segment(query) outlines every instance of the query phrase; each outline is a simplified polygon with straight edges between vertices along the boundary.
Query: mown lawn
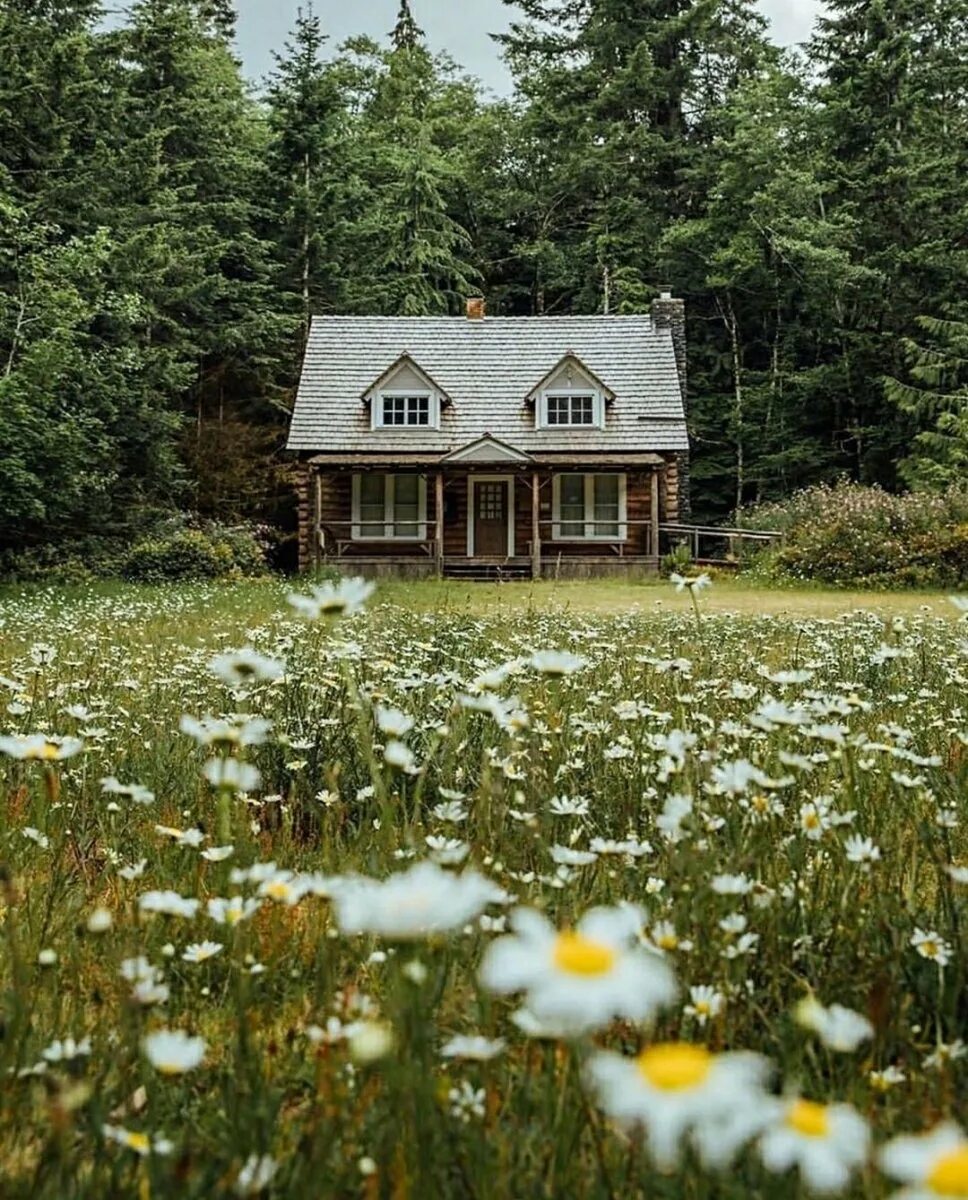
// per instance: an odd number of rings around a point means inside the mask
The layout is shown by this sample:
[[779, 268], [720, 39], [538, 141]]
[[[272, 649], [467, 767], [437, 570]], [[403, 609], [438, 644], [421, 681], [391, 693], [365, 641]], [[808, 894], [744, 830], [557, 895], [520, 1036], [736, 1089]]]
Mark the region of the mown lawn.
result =
[[326, 609], [330, 594], [285, 582], [158, 588], [10, 589], [0, 597], [0, 1195], [18, 1200], [130, 1197], [800, 1200], [814, 1191], [883, 1200], [897, 1181], [920, 1198], [964, 1195], [968, 1146], [950, 1129], [934, 1146], [895, 1141], [968, 1116], [968, 636], [954, 606], [940, 597], [761, 592], [725, 582], [700, 596], [700, 615], [669, 584], [385, 585], [357, 613], [297, 613], [286, 601], [293, 588]]

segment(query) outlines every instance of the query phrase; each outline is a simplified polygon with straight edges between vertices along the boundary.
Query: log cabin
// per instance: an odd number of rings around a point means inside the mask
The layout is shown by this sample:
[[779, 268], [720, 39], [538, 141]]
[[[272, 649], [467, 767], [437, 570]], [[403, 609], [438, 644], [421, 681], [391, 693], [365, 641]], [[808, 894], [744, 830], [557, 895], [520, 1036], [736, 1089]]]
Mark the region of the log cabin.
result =
[[482, 578], [581, 577], [658, 569], [660, 523], [682, 521], [688, 510], [688, 441], [685, 410], [686, 374], [685, 304], [664, 291], [646, 315], [490, 318], [481, 300], [468, 301], [466, 317], [315, 317], [311, 325], [287, 446], [300, 457], [299, 549], [301, 569], [332, 565], [356, 574]]

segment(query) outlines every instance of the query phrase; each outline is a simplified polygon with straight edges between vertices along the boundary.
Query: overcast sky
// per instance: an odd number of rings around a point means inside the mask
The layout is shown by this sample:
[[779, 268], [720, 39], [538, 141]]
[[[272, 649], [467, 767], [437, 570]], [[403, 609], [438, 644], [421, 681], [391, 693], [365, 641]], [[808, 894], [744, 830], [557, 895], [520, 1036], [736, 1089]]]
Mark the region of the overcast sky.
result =
[[[510, 83], [495, 45], [487, 35], [507, 28], [512, 12], [501, 0], [411, 0], [413, 10], [433, 49], [447, 51], [456, 61], [496, 91], [507, 92]], [[259, 79], [272, 67], [271, 51], [281, 47], [301, 0], [236, 0], [239, 13], [239, 50], [250, 76]], [[395, 0], [316, 0], [315, 8], [336, 43], [354, 33], [366, 33], [382, 39], [394, 25], [399, 3]], [[786, 45], [807, 39], [821, 0], [758, 0], [762, 9], [771, 18], [775, 39]]]

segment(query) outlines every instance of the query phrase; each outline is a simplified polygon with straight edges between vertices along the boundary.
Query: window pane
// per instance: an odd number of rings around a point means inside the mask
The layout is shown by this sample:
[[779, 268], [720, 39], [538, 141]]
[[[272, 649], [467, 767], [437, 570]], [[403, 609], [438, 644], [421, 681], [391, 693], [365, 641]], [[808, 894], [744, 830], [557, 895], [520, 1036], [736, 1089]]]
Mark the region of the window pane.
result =
[[560, 535], [564, 538], [584, 537], [585, 501], [585, 477], [581, 475], [562, 475], [560, 479]]
[[417, 538], [420, 534], [419, 476], [414, 475], [396, 475], [394, 479], [394, 519], [393, 536], [403, 538]]
[[386, 534], [384, 525], [386, 476], [377, 474], [368, 474], [360, 476], [360, 538], [381, 538]]
[[619, 490], [619, 477], [615, 475], [596, 475], [594, 479], [594, 535], [600, 537], [620, 537], [619, 519], [620, 515]]
[[571, 423], [577, 425], [593, 425], [594, 409], [593, 396], [575, 396], [571, 398], [572, 410]]

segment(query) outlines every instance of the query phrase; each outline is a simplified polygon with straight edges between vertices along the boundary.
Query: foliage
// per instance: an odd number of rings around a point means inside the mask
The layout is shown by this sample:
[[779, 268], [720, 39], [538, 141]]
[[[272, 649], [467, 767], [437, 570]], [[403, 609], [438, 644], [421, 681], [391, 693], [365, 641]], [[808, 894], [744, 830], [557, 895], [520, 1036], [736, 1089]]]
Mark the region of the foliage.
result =
[[243, 527], [229, 528], [209, 524], [202, 528], [184, 528], [156, 535], [135, 544], [121, 562], [120, 573], [125, 579], [150, 583], [259, 575], [266, 571], [266, 546], [258, 541], [253, 531]]
[[843, 586], [947, 588], [968, 586], [968, 492], [963, 485], [938, 494], [915, 493], [901, 496], [843, 481], [834, 486], [822, 485], [797, 493], [787, 501], [747, 509], [738, 515], [742, 528], [780, 530], [785, 534], [781, 547], [768, 553], [768, 568], [781, 577]]
[[[784, 1116], [780, 1096], [853, 1106], [871, 1125], [873, 1149], [852, 1138], [859, 1169], [835, 1191], [849, 1200], [881, 1200], [891, 1191], [875, 1152], [890, 1138], [965, 1117], [966, 834], [957, 812], [968, 781], [963, 684], [967, 648], [954, 619], [843, 614], [837, 619], [718, 616], [643, 611], [592, 617], [546, 603], [488, 615], [430, 605], [425, 612], [378, 602], [371, 612], [315, 624], [288, 613], [281, 584], [14, 592], [0, 600], [0, 664], [11, 734], [38, 734], [36, 761], [14, 737], [1, 743], [0, 842], [4, 845], [0, 1073], [17, 1117], [0, 1128], [8, 1200], [82, 1200], [150, 1192], [156, 1200], [249, 1195], [318, 1200], [321, 1195], [672, 1197], [785, 1200], [805, 1192], [797, 1174], [763, 1164], [758, 1137]], [[606, 1020], [580, 1037], [530, 1036], [519, 998], [496, 994], [480, 975], [517, 906], [572, 932], [589, 908], [624, 904], [625, 929], [646, 981], [672, 970], [681, 988], [650, 1022]], [[588, 1067], [604, 1049], [628, 1056], [675, 1039], [693, 1047], [761, 1054], [771, 1063], [768, 1092], [727, 1089], [728, 1105], [743, 1101], [742, 1147], [725, 1170], [704, 1169], [678, 1136], [672, 1164], [657, 1163], [645, 1138], [608, 1118]], [[380, 923], [417, 925], [412, 939], [377, 933], [374, 914], [350, 935], [344, 909], [363, 876], [382, 881], [437, 858], [452, 889], [473, 869], [499, 888], [481, 918], [435, 902], [437, 890], [405, 889]], [[182, 1074], [155, 1069], [145, 1039], [165, 1027], [201, 1040], [200, 1063]], [[845, 1046], [801, 1024], [805, 999], [852, 1009], [860, 1040]], [[561, 968], [560, 1001], [583, 1004], [607, 958], [599, 946], [584, 975]], [[521, 976], [541, 966], [557, 943], [517, 962]], [[208, 782], [246, 769], [245, 793]], [[620, 1098], [634, 1102], [638, 1085], [630, 1075]], [[680, 1101], [665, 1087], [657, 1115]], [[250, 1188], [256, 1164], [272, 1179]]]

